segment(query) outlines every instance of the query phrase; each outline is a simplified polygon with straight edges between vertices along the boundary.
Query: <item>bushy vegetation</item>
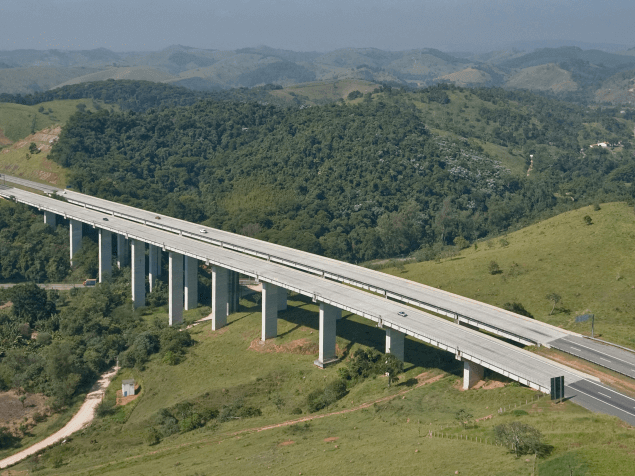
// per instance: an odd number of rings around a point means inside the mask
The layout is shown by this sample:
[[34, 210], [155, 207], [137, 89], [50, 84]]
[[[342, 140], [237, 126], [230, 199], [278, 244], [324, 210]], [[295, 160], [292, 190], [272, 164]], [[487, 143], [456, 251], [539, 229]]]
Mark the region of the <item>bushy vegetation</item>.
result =
[[[298, 110], [284, 109], [252, 103], [205, 101], [186, 107], [150, 111], [146, 113], [80, 112], [69, 121], [50, 157], [71, 170], [70, 183], [83, 192], [340, 259], [353, 262], [408, 253], [438, 243], [444, 247], [458, 241], [462, 246], [559, 208], [566, 209], [578, 204], [557, 198], [568, 195], [582, 201], [601, 197], [632, 198], [632, 190], [625, 185], [634, 163], [630, 149], [616, 154], [597, 148], [580, 155], [580, 148], [599, 132], [630, 147], [631, 126], [612, 112], [589, 110], [526, 93], [487, 89], [469, 90], [441, 85], [412, 93], [386, 88], [354, 105], [334, 104]], [[518, 176], [480, 147], [485, 143], [518, 151], [528, 161], [533, 154], [533, 177]], [[479, 122], [459, 120], [443, 108], [466, 109]], [[442, 138], [431, 132], [430, 127], [447, 131], [464, 139]]]

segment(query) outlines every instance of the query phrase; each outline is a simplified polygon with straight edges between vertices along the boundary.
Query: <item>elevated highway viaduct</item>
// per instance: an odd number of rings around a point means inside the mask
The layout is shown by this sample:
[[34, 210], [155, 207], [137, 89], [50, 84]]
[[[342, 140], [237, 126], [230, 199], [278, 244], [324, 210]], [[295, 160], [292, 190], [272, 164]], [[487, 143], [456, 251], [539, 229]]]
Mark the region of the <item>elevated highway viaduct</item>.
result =
[[7, 181], [63, 197], [67, 202], [156, 228], [274, 262], [319, 276], [374, 292], [389, 299], [412, 305], [450, 318], [459, 323], [469, 325], [526, 345], [541, 345], [555, 348], [635, 379], [635, 352], [602, 343], [572, 332], [468, 298], [429, 286], [351, 264], [201, 225], [79, 193], [6, 175]]
[[[135, 306], [143, 305], [145, 297], [145, 258], [145, 244], [169, 253], [169, 313], [170, 325], [182, 322], [183, 310], [187, 303], [185, 288], [191, 296], [197, 296], [196, 275], [184, 276], [184, 262], [190, 262], [189, 269], [197, 270], [200, 261], [212, 267], [212, 329], [218, 329], [226, 324], [228, 312], [228, 272], [234, 272], [257, 278], [263, 283], [262, 314], [262, 340], [277, 336], [277, 314], [286, 307], [286, 292], [292, 291], [309, 297], [319, 305], [319, 353], [316, 364], [322, 368], [335, 360], [335, 340], [337, 324], [344, 310], [371, 320], [386, 330], [386, 350], [403, 359], [403, 342], [406, 335], [454, 354], [457, 359], [464, 362], [464, 387], [468, 388], [481, 377], [485, 367], [542, 392], [549, 393], [551, 377], [563, 375], [573, 399], [590, 408], [615, 415], [635, 425], [635, 401], [616, 393], [606, 397], [612, 391], [601, 385], [597, 379], [477, 331], [385, 297], [371, 294], [337, 282], [277, 263], [173, 232], [75, 205], [56, 199], [13, 188], [1, 187], [0, 196], [35, 207], [43, 211], [47, 222], [52, 224], [58, 215], [65, 217], [70, 222], [71, 240], [76, 240], [82, 223], [99, 229], [100, 243], [100, 278], [104, 279], [113, 257], [110, 239], [113, 233], [129, 240], [132, 252], [131, 267], [133, 299]], [[117, 255], [124, 249], [117, 247]]]

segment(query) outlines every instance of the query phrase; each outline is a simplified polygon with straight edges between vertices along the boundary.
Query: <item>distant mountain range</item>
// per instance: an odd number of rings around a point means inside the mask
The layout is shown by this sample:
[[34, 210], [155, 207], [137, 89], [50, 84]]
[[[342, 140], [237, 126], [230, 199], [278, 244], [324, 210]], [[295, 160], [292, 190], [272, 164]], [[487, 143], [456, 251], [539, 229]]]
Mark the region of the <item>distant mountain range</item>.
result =
[[0, 93], [25, 94], [43, 91], [60, 86], [109, 79], [138, 79], [183, 86], [191, 89], [207, 91], [272, 84], [287, 86], [308, 82], [359, 79], [380, 83], [424, 87], [440, 82], [450, 82], [465, 86], [498, 86], [538, 91], [581, 102], [609, 102], [635, 105], [635, 49], [614, 51], [616, 45], [609, 45], [602, 49], [583, 49], [578, 46], [563, 46], [555, 48], [524, 49], [519, 47], [485, 53], [449, 53], [429, 48], [404, 51], [385, 51], [373, 48], [346, 48], [325, 53], [282, 50], [264, 46], [230, 51], [208, 50], [176, 45], [160, 51], [118, 53], [103, 48], [83, 51], [35, 50], [0, 51]]

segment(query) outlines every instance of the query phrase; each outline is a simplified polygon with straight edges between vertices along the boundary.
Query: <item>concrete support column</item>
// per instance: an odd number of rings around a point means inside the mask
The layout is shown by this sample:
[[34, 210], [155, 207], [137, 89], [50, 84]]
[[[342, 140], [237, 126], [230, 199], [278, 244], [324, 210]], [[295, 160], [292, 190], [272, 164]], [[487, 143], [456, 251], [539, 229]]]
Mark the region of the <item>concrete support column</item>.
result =
[[277, 336], [277, 324], [278, 302], [278, 287], [270, 283], [262, 282], [262, 340], [264, 341]]
[[157, 276], [158, 278], [157, 259], [158, 249], [156, 245], [149, 244], [148, 253], [148, 265], [149, 289], [151, 293], [154, 289], [156, 284]]
[[395, 355], [399, 360], [404, 361], [404, 340], [405, 334], [399, 331], [390, 328], [386, 328], [386, 344], [385, 353], [389, 353]]
[[185, 310], [195, 309], [198, 305], [198, 261], [197, 259], [185, 256]]
[[223, 327], [227, 324], [228, 306], [228, 269], [216, 266], [212, 266], [212, 330], [217, 330]]
[[319, 355], [318, 360], [314, 361], [314, 364], [321, 368], [337, 360], [336, 351], [336, 325], [338, 315], [341, 315], [341, 310], [331, 305], [324, 303], [320, 303], [319, 320]]
[[286, 311], [287, 309], [287, 300], [288, 294], [286, 289], [278, 287], [278, 311]]
[[179, 324], [183, 322], [183, 255], [175, 252], [169, 252], [169, 325]]
[[145, 306], [145, 243], [134, 239], [130, 241], [131, 245], [131, 270], [132, 292], [132, 298], [134, 303], [134, 307], [137, 308]]
[[112, 240], [110, 231], [99, 229], [99, 281], [100, 283], [104, 282], [105, 275], [110, 275], [112, 272]]
[[162, 249], [158, 247], [157, 248], [156, 258], [157, 266], [157, 276], [161, 276], [162, 274]]
[[125, 266], [129, 265], [129, 257], [130, 253], [128, 240], [122, 235], [117, 234], [117, 264], [120, 269]]
[[239, 273], [234, 271], [228, 271], [228, 315], [239, 311], [240, 294]]
[[54, 230], [56, 227], [56, 215], [54, 212], [44, 211], [44, 223], [48, 225]]
[[82, 223], [76, 220], [70, 219], [70, 256], [71, 266], [74, 265], [73, 261], [73, 257], [77, 251], [81, 248], [82, 234]]
[[464, 360], [464, 376], [463, 389], [466, 390], [470, 389], [484, 377], [484, 367], [470, 361]]

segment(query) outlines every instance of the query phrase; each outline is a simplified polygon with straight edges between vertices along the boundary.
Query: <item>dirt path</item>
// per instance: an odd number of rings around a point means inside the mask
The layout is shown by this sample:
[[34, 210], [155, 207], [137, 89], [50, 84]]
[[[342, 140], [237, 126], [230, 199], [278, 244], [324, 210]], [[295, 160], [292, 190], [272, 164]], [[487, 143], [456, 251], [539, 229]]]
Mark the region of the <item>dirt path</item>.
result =
[[111, 380], [116, 374], [119, 368], [115, 367], [102, 375], [100, 379], [93, 387], [86, 397], [85, 401], [80, 409], [66, 425], [54, 434], [28, 448], [17, 453], [0, 461], [0, 470], [15, 464], [29, 456], [34, 454], [64, 439], [79, 430], [85, 427], [93, 420], [96, 407], [101, 402], [105, 392]]

